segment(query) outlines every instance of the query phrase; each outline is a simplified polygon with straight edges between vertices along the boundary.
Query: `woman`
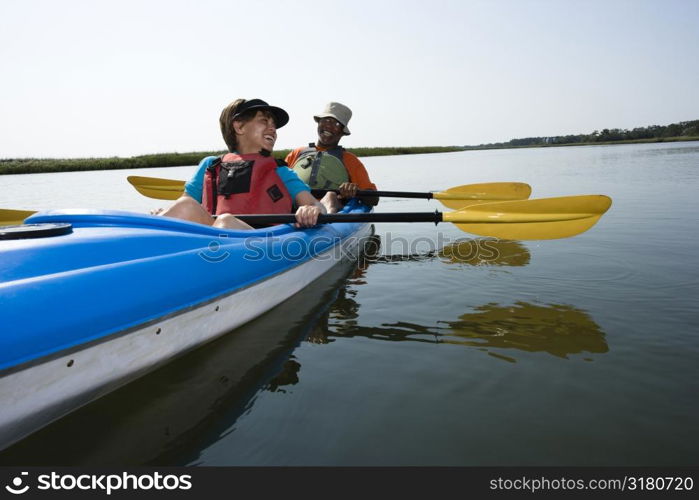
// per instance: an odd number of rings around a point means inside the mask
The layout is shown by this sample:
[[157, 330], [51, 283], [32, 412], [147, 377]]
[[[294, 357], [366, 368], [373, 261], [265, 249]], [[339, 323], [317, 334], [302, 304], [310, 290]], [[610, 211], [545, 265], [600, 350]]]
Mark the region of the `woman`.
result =
[[238, 99], [227, 106], [222, 112], [220, 118], [221, 132], [230, 152], [220, 157], [206, 157], [200, 162], [198, 170], [185, 186], [185, 193], [169, 208], [160, 214], [167, 216], [227, 229], [253, 229], [250, 225], [236, 218], [233, 213], [291, 213], [293, 205], [298, 207], [295, 214], [297, 227], [310, 227], [316, 224], [318, 215], [327, 211], [312, 195], [308, 186], [282, 162], [277, 162], [271, 155], [277, 136], [277, 129], [283, 127], [289, 120], [288, 114], [282, 109], [268, 104], [261, 99]]

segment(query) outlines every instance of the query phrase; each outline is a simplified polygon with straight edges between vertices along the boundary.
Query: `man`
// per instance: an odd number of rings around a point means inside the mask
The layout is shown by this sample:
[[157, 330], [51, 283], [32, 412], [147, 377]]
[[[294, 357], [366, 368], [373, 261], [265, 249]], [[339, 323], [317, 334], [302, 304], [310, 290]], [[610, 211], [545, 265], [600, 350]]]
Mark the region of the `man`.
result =
[[[357, 190], [376, 190], [376, 186], [372, 183], [362, 162], [353, 154], [338, 145], [343, 136], [351, 134], [348, 125], [353, 112], [346, 106], [337, 102], [329, 102], [321, 114], [313, 116], [318, 125], [317, 131], [318, 135], [317, 144], [312, 143], [307, 147], [297, 148], [287, 155], [286, 162], [311, 189], [320, 189], [339, 190], [339, 195], [329, 191], [321, 200], [328, 213], [334, 213], [341, 209], [345, 201], [356, 196]], [[363, 196], [359, 198], [366, 204], [374, 206], [378, 203], [378, 196]]]

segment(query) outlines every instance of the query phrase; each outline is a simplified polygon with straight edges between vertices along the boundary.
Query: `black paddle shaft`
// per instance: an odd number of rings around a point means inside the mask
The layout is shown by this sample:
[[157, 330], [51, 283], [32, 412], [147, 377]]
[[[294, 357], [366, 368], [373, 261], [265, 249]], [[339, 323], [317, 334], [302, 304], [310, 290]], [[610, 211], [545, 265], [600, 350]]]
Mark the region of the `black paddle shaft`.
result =
[[[409, 198], [432, 199], [434, 194], [430, 192], [411, 192], [389, 191], [359, 190], [357, 192], [357, 196], [361, 197], [363, 196], [394, 197]], [[332, 190], [314, 189], [310, 192], [316, 197], [322, 196], [329, 191], [339, 194], [339, 190]]]
[[[442, 213], [438, 211], [431, 212], [361, 213], [349, 213], [321, 214], [318, 218], [318, 223], [328, 223], [345, 222], [349, 223], [364, 222], [372, 223], [377, 222], [432, 222], [436, 224], [442, 221]], [[236, 215], [237, 218], [249, 224], [267, 224], [294, 223], [296, 220], [294, 214], [257, 214], [253, 215]]]

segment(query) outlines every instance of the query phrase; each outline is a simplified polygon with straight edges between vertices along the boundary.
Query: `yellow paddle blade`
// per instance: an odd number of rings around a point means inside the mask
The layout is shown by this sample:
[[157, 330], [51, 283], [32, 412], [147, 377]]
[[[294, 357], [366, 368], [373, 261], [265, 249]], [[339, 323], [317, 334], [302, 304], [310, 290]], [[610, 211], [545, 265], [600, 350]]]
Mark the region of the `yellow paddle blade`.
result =
[[176, 200], [183, 194], [185, 181], [166, 179], [137, 176], [130, 176], [126, 178], [136, 189], [140, 193], [147, 197], [165, 200]]
[[443, 221], [453, 223], [463, 231], [474, 234], [513, 240], [539, 240], [571, 237], [590, 229], [610, 207], [612, 200], [605, 195], [581, 195], [562, 197], [515, 201], [495, 202], [473, 205], [458, 211], [443, 213]]
[[35, 213], [34, 211], [19, 210], [7, 209], [0, 209], [0, 226], [13, 225], [18, 225], [22, 224], [24, 220]]
[[518, 200], [528, 199], [531, 193], [531, 188], [527, 183], [513, 182], [496, 182], [492, 183], [470, 184], [450, 188], [445, 191], [437, 192], [433, 193], [433, 198], [439, 200], [444, 206], [454, 209], [459, 209], [470, 205], [499, 200], [501, 201]]

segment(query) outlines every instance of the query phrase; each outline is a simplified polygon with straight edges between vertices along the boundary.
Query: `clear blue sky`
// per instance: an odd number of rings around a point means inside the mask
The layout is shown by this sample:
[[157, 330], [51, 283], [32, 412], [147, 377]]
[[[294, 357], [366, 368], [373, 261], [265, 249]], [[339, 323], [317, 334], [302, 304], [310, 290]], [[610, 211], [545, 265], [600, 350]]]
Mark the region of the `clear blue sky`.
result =
[[627, 128], [699, 119], [699, 0], [482, 1], [458, 0], [405, 1], [365, 0], [342, 1], [138, 0], [1, 0], [0, 9], [0, 158], [118, 156], [163, 152], [216, 150], [225, 148], [218, 129], [219, 110], [237, 97], [259, 97], [288, 110], [292, 121], [280, 131], [276, 149], [295, 147], [316, 139], [312, 115], [333, 99], [353, 108], [352, 135], [341, 142], [346, 146], [402, 146], [472, 144], [504, 141], [519, 137], [588, 133], [601, 128]]

